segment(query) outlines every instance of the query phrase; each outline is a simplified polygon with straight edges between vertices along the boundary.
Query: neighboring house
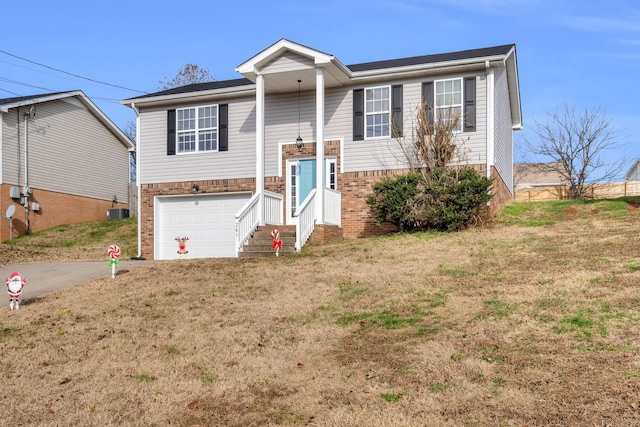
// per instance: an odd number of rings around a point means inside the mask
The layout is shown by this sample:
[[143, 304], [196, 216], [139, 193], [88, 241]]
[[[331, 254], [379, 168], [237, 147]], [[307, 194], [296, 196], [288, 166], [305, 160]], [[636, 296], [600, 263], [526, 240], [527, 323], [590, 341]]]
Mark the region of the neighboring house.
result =
[[625, 175], [625, 181], [640, 181], [640, 158], [636, 159], [632, 166], [630, 168]]
[[514, 181], [516, 189], [520, 189], [538, 187], [543, 187], [566, 186], [571, 183], [558, 171], [561, 166], [559, 162], [550, 162], [548, 163], [519, 163], [514, 165]]
[[[57, 225], [106, 219], [110, 208], [127, 208], [129, 151], [133, 149], [133, 143], [95, 105], [82, 91], [64, 92], [0, 99], [0, 126], [1, 186], [0, 209], [4, 217], [8, 209], [15, 210], [12, 221], [12, 236], [49, 228]], [[0, 241], [9, 239], [9, 221], [2, 217], [0, 227]]]
[[[442, 118], [449, 110], [463, 114], [458, 135], [464, 142], [465, 157], [456, 161], [494, 178], [492, 209], [497, 209], [513, 197], [512, 132], [521, 128], [521, 109], [515, 44], [511, 45], [351, 65], [347, 66], [329, 54], [282, 39], [235, 68], [244, 78], [179, 87], [121, 101], [137, 113], [137, 146], [139, 198], [140, 257], [159, 259], [237, 256], [258, 225], [296, 229], [296, 249], [300, 250], [311, 233], [320, 241], [337, 236], [352, 238], [375, 235], [391, 229], [377, 224], [365, 202], [373, 184], [383, 178], [407, 171], [394, 130], [410, 139], [418, 105], [424, 100]], [[185, 255], [178, 254], [177, 238], [188, 237]]]

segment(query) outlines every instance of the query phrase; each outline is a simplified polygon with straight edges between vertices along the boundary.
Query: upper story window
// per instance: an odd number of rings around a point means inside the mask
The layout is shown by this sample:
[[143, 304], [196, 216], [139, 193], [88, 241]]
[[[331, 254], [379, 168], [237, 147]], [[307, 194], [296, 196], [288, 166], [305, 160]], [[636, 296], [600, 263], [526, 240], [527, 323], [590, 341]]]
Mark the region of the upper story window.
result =
[[178, 109], [176, 110], [177, 130], [177, 153], [187, 153], [218, 150], [218, 105]]
[[462, 78], [435, 81], [435, 105], [436, 119], [441, 122], [450, 123], [457, 117], [458, 121], [454, 130], [461, 131], [463, 122], [462, 111], [463, 104], [462, 101]]
[[365, 89], [365, 118], [366, 138], [388, 137], [390, 134], [390, 86], [370, 88]]
[[386, 138], [390, 137], [394, 138], [401, 137], [403, 133], [403, 84], [356, 89], [353, 90], [353, 141], [378, 138]]

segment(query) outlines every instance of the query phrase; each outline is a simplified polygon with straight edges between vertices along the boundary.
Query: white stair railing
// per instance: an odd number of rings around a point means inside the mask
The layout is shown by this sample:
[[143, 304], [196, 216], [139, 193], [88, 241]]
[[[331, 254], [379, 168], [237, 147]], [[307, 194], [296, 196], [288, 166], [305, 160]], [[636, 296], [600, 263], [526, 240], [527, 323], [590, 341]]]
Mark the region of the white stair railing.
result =
[[325, 224], [338, 226], [341, 227], [341, 193], [326, 187], [324, 189], [324, 218]]
[[264, 217], [264, 224], [283, 225], [283, 196], [277, 193], [266, 191], [264, 193], [264, 205], [263, 209]]
[[315, 199], [316, 191], [314, 188], [294, 214], [296, 226], [296, 251], [300, 252], [305, 243], [314, 231], [315, 223]]
[[[259, 193], [255, 193], [251, 199], [244, 204], [235, 216], [236, 255], [240, 252], [260, 223], [259, 210]], [[270, 224], [279, 225], [283, 224], [283, 196], [269, 191], [264, 191], [264, 197], [263, 216], [265, 224]]]
[[247, 243], [248, 240], [259, 224], [259, 217], [258, 213], [259, 201], [259, 194], [257, 193], [252, 196], [250, 200], [245, 203], [235, 216], [236, 256], [242, 249], [243, 245]]

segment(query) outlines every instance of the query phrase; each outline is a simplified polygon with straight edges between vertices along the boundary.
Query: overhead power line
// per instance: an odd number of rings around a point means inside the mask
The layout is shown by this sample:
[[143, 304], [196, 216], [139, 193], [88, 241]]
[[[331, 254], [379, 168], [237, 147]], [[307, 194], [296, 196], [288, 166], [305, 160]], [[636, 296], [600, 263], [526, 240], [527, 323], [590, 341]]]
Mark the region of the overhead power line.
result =
[[6, 92], [16, 96], [22, 96], [19, 94], [14, 92], [1, 88], [0, 87], [0, 91]]
[[48, 88], [38, 86], [10, 79], [6, 78], [0, 77], [0, 81], [12, 84], [25, 86], [43, 90], [54, 92], [55, 90]]
[[0, 49], [0, 53], [31, 63], [48, 69], [68, 75], [95, 83], [126, 90], [139, 93], [146, 94], [147, 92], [129, 88], [122, 86], [109, 83], [93, 79], [76, 74], [72, 73], [31, 60], [5, 51]]

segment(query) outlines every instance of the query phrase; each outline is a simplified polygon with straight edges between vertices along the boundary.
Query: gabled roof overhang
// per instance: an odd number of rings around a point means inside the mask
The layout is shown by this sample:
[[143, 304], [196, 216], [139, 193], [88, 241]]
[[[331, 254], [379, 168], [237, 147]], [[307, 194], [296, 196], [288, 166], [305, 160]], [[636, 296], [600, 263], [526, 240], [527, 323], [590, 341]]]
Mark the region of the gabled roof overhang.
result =
[[298, 89], [298, 80], [301, 80], [301, 90], [315, 89], [316, 68], [322, 68], [325, 75], [325, 86], [332, 87], [350, 84], [351, 71], [334, 56], [285, 39], [282, 39], [275, 43], [238, 66], [235, 70], [250, 80], [254, 82], [268, 65], [286, 54], [291, 53], [311, 61], [315, 68], [304, 67], [294, 70], [284, 71], [277, 78], [271, 75], [267, 76], [270, 84], [266, 85], [266, 92], [286, 92]]

